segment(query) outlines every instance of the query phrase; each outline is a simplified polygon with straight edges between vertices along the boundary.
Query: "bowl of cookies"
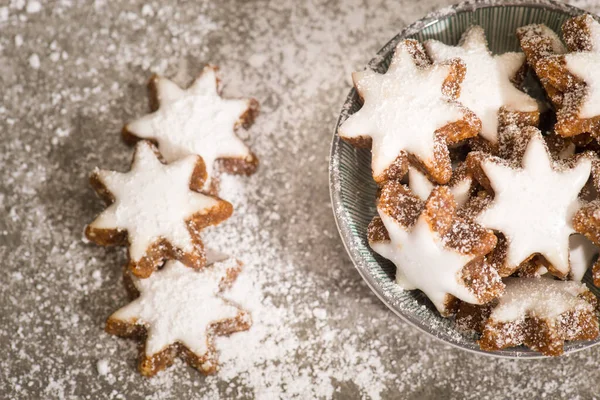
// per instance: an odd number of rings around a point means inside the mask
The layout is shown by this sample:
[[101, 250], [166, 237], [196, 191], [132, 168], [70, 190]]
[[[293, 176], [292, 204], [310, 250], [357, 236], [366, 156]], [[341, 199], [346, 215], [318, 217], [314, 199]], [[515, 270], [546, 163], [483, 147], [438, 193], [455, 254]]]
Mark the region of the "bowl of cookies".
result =
[[330, 162], [330, 186], [333, 208], [340, 235], [355, 266], [376, 295], [403, 320], [446, 343], [469, 351], [495, 356], [528, 358], [557, 356], [590, 347], [600, 342], [597, 298], [600, 294], [600, 265], [597, 261], [600, 239], [600, 23], [582, 10], [552, 0], [512, 1], [483, 0], [463, 3], [435, 12], [407, 27], [380, 50], [364, 70], [352, 74], [354, 85], [346, 100], [334, 132]]

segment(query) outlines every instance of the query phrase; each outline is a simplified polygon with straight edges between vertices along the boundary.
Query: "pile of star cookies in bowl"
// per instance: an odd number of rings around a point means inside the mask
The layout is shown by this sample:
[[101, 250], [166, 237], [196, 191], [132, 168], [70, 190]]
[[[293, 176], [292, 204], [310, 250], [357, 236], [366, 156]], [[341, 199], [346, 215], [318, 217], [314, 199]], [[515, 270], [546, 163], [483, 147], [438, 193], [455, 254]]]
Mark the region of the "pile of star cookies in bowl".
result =
[[[477, 332], [481, 349], [491, 351], [523, 345], [547, 355], [562, 355], [565, 341], [592, 340], [599, 336], [596, 297], [582, 281], [590, 265], [594, 284], [600, 287], [600, 262], [596, 262], [600, 240], [600, 84], [600, 24], [588, 14], [567, 19], [562, 28], [562, 38], [543, 24], [520, 27], [515, 33], [523, 51], [493, 55], [489, 50], [484, 31], [479, 25], [467, 29], [456, 47], [432, 40], [423, 43], [410, 39], [398, 42], [386, 73], [381, 74], [369, 69], [352, 74], [355, 87], [363, 106], [340, 124], [338, 135], [350, 144], [371, 149], [373, 178], [379, 186], [376, 202], [377, 212], [366, 232], [371, 249], [396, 265], [395, 282], [405, 290], [421, 290], [443, 317], [454, 318], [457, 328]], [[527, 77], [545, 94], [535, 99], [525, 83]]]
[[151, 376], [170, 365], [178, 355], [192, 366], [205, 373], [215, 372], [218, 366], [218, 356], [214, 337], [249, 329], [252, 323], [250, 314], [225, 296], [227, 291], [234, 283], [243, 266], [240, 262], [215, 250], [205, 249], [200, 235], [204, 228], [218, 224], [230, 217], [233, 211], [233, 205], [217, 196], [219, 173], [252, 174], [258, 166], [258, 159], [236, 135], [236, 128], [251, 124], [259, 108], [256, 100], [225, 99], [221, 97], [217, 68], [208, 65], [188, 89], [183, 89], [165, 77], [153, 76], [149, 82], [151, 113], [127, 124], [123, 130], [123, 139], [136, 146], [130, 171], [124, 173], [97, 169], [92, 173], [91, 184], [108, 207], [84, 229], [87, 239], [101, 245], [122, 245], [128, 247], [128, 262], [124, 269], [124, 283], [132, 301], [112, 314], [107, 321], [105, 331], [115, 335], [140, 339], [139, 371], [146, 376]]

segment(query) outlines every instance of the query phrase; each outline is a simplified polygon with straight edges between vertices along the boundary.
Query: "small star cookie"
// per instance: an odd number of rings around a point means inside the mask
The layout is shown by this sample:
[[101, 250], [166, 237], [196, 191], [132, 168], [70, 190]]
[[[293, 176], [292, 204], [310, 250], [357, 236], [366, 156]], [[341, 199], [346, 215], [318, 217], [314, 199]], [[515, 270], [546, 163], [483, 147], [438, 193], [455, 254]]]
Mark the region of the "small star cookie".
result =
[[579, 195], [591, 176], [595, 157], [590, 153], [583, 153], [564, 161], [555, 161], [551, 155], [540, 132], [535, 127], [524, 128], [522, 137], [528, 138], [524, 145], [514, 147], [515, 158], [510, 161], [481, 152], [471, 152], [467, 158], [467, 165], [478, 182], [494, 196], [483, 197], [475, 220], [483, 226], [499, 232], [505, 240], [499, 240], [498, 251], [503, 259], [502, 266], [499, 270], [502, 276], [508, 276], [517, 270], [521, 264], [539, 254], [547, 260], [550, 272], [559, 277], [566, 277], [572, 272], [569, 260], [569, 237], [575, 233], [572, 221], [573, 216], [582, 205]]
[[471, 303], [482, 304], [498, 296], [503, 291], [503, 285], [496, 271], [484, 262], [484, 256], [492, 250], [497, 242], [494, 233], [482, 228], [471, 221], [456, 216], [456, 206], [449, 188], [444, 186], [435, 187], [425, 203], [411, 193], [409, 189], [397, 182], [391, 181], [383, 186], [377, 207], [379, 216], [374, 218], [369, 227], [368, 234], [369, 243], [374, 251], [396, 264], [396, 282], [406, 290], [418, 289], [425, 293], [442, 315], [448, 315], [452, 313], [456, 298]]
[[356, 89], [364, 102], [361, 109], [349, 117], [340, 127], [338, 132], [341, 138], [358, 147], [371, 147], [373, 177], [379, 183], [393, 179], [399, 179], [406, 174], [409, 160], [428, 174], [433, 181], [443, 184], [449, 182], [452, 172], [448, 146], [477, 135], [482, 124], [473, 113], [455, 101], [460, 92], [460, 87], [465, 71], [464, 63], [456, 59], [440, 64], [432, 64], [425, 54], [422, 45], [414, 40], [405, 40], [397, 45], [389, 68], [384, 75], [368, 70], [353, 73], [353, 78]]
[[104, 198], [109, 206], [94, 221], [87, 226], [85, 232], [88, 239], [101, 245], [114, 245], [129, 244], [129, 268], [134, 275], [144, 278], [149, 276], [165, 258], [175, 258], [194, 268], [202, 268], [205, 263], [205, 254], [199, 232], [205, 227], [217, 224], [226, 219], [232, 214], [233, 208], [231, 204], [221, 199], [203, 194], [199, 192], [204, 185], [206, 175], [204, 163], [199, 156], [190, 156], [169, 164], [163, 164], [159, 159], [156, 148], [149, 141], [142, 141], [137, 144], [130, 172], [123, 173], [96, 169], [91, 177], [91, 183], [100, 196]]
[[184, 90], [168, 79], [155, 75], [149, 80], [150, 104], [153, 112], [127, 124], [123, 129], [123, 136], [127, 142], [135, 142], [140, 139], [148, 139], [156, 143], [161, 153], [167, 162], [172, 162], [189, 155], [200, 155], [206, 164], [207, 174], [205, 189], [215, 191], [215, 161], [222, 170], [229, 173], [250, 175], [255, 172], [258, 162], [257, 158], [235, 133], [237, 127], [241, 125], [249, 126], [258, 112], [258, 102], [254, 99], [243, 100], [233, 99], [223, 99], [220, 95], [220, 87], [216, 67], [208, 65], [188, 89]]
[[512, 122], [519, 121], [521, 125], [537, 125], [539, 121], [539, 108], [536, 100], [516, 87], [517, 77], [522, 74], [525, 57], [524, 53], [509, 52], [499, 55], [492, 55], [489, 49], [483, 28], [479, 26], [473, 26], [464, 33], [458, 46], [450, 46], [435, 40], [430, 40], [424, 43], [425, 48], [434, 62], [443, 62], [456, 58], [462, 59], [466, 66], [466, 74], [461, 86], [460, 95], [457, 100], [474, 112], [481, 121], [482, 125], [480, 136], [494, 147], [498, 142], [498, 133], [499, 124], [505, 124], [507, 119]]
[[482, 350], [495, 350], [522, 345], [550, 356], [557, 356], [563, 353], [564, 340], [594, 340], [599, 334], [597, 317], [595, 311], [597, 300], [584, 284], [579, 282], [554, 280], [546, 277], [528, 278], [505, 278], [506, 290], [498, 300], [482, 307], [465, 304], [461, 304], [457, 313], [457, 325], [482, 332], [481, 338], [478, 342]]
[[596, 67], [600, 62], [600, 24], [591, 15], [581, 15], [567, 20], [563, 25], [563, 35], [569, 52], [562, 54], [553, 54], [542, 57], [536, 62], [537, 68], [536, 73], [549, 83], [555, 89], [563, 94], [561, 103], [557, 109], [557, 122], [555, 126], [555, 131], [562, 136], [569, 137], [589, 132], [594, 136], [600, 135], [600, 72]]
[[249, 329], [252, 323], [250, 315], [239, 307], [223, 297], [223, 292], [232, 286], [241, 270], [240, 264], [232, 258], [198, 270], [193, 270], [174, 260], [169, 261], [159, 270], [146, 279], [140, 279], [125, 272], [126, 285], [135, 300], [118, 310], [108, 318], [105, 329], [108, 333], [124, 337], [140, 338], [146, 342], [140, 351], [139, 370], [145, 376], [152, 376], [170, 365], [178, 355], [183, 357], [188, 364], [204, 373], [214, 373], [218, 367], [218, 354], [214, 345], [214, 336], [225, 335]]

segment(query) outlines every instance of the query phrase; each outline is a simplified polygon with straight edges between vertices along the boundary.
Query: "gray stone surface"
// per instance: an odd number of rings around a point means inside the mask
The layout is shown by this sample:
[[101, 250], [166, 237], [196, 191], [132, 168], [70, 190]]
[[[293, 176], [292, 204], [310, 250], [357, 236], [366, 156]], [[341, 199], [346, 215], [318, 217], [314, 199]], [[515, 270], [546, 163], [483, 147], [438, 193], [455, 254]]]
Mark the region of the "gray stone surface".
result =
[[[338, 237], [329, 202], [327, 162], [332, 129], [348, 89], [350, 72], [363, 66], [379, 48], [405, 26], [427, 12], [450, 3], [442, 0], [316, 1], [123, 2], [62, 0], [35, 2], [1, 0], [0, 5], [0, 251], [0, 398], [213, 398], [217, 395], [266, 398], [365, 397], [424, 399], [435, 398], [592, 398], [600, 392], [599, 348], [552, 360], [527, 361], [502, 360], [478, 356], [448, 347], [404, 324], [388, 311], [368, 289], [350, 263]], [[250, 284], [241, 287], [240, 299], [253, 313], [255, 324], [251, 331], [217, 341], [222, 354], [222, 371], [207, 379], [180, 362], [150, 381], [139, 376], [135, 369], [136, 343], [103, 333], [104, 318], [128, 301], [120, 281], [126, 253], [121, 249], [97, 247], [82, 240], [82, 229], [103, 207], [86, 182], [93, 167], [126, 170], [132, 150], [120, 141], [121, 124], [146, 112], [145, 82], [152, 72], [162, 73], [185, 85], [209, 62], [221, 66], [227, 97], [255, 96], [262, 104], [262, 115], [244, 136], [262, 160], [261, 170], [251, 178], [224, 178], [222, 195], [236, 205], [236, 214], [228, 223], [207, 233], [207, 241], [245, 261]], [[572, 2], [597, 13], [600, 6], [593, 0]]]

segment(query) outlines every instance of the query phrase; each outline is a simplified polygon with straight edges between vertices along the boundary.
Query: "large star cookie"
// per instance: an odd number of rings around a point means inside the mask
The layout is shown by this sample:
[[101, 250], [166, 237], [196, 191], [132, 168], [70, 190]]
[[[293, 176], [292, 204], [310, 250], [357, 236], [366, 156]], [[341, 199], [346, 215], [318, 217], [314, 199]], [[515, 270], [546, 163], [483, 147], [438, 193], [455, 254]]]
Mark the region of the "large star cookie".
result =
[[521, 53], [510, 52], [499, 55], [492, 55], [487, 46], [487, 42], [483, 28], [479, 26], [473, 26], [464, 33], [458, 47], [450, 46], [438, 41], [430, 40], [423, 44], [434, 62], [442, 62], [455, 58], [460, 58], [466, 65], [466, 74], [461, 86], [459, 101], [475, 113], [482, 123], [480, 136], [494, 146], [498, 143], [498, 131], [499, 123], [518, 122], [523, 125], [536, 125], [539, 121], [539, 112], [536, 100], [518, 89], [514, 83], [525, 62], [525, 55]]
[[523, 130], [523, 137], [529, 139], [524, 146], [515, 146], [515, 160], [510, 161], [479, 152], [471, 152], [466, 161], [474, 176], [494, 196], [486, 199], [475, 220], [483, 226], [501, 233], [504, 239], [499, 242], [498, 249], [502, 249], [503, 265], [499, 268], [502, 276], [508, 276], [518, 269], [520, 265], [538, 254], [544, 257], [551, 273], [563, 278], [572, 273], [569, 260], [569, 244], [570, 236], [575, 233], [572, 221], [573, 216], [582, 205], [579, 195], [591, 175], [595, 157], [590, 153], [583, 153], [564, 162], [555, 161], [549, 152], [541, 134], [536, 128], [528, 127]]
[[562, 101], [557, 110], [557, 122], [555, 126], [556, 132], [566, 138], [588, 132], [595, 136], [600, 135], [600, 72], [597, 67], [600, 62], [600, 25], [591, 15], [583, 15], [567, 20], [563, 25], [563, 35], [569, 52], [565, 54], [554, 54], [538, 58], [536, 74], [548, 82], [552, 87], [563, 94]]
[[339, 137], [359, 147], [371, 147], [373, 177], [379, 183], [405, 175], [409, 159], [426, 172], [437, 183], [447, 183], [452, 173], [448, 145], [477, 135], [481, 127], [480, 122], [474, 114], [455, 101], [460, 91], [460, 85], [465, 73], [464, 64], [459, 60], [452, 60], [442, 64], [431, 65], [420, 44], [412, 39], [398, 43], [387, 73], [380, 74], [370, 70], [354, 73], [353, 78], [356, 89], [364, 102], [362, 108], [347, 119], [339, 129]]
[[369, 242], [374, 251], [393, 262], [397, 268], [396, 282], [406, 290], [419, 289], [429, 298], [442, 315], [448, 315], [452, 312], [456, 298], [470, 303], [484, 304], [502, 293], [503, 285], [496, 271], [485, 263], [484, 256], [492, 250], [496, 243], [496, 238], [492, 231], [486, 230], [469, 220], [455, 216], [456, 205], [449, 189], [443, 185], [434, 188], [426, 203], [422, 201], [401, 184], [393, 181], [384, 184], [378, 203], [378, 217], [374, 218], [369, 227], [368, 236]]
[[225, 172], [240, 174], [252, 174], [256, 169], [259, 161], [250, 150], [235, 134], [237, 126], [250, 124], [258, 111], [258, 104], [256, 100], [223, 99], [220, 95], [219, 81], [216, 74], [217, 68], [209, 65], [205, 67], [202, 73], [189, 88], [184, 90], [168, 79], [155, 75], [149, 80], [150, 101], [152, 113], [127, 124], [123, 129], [124, 138], [129, 142], [134, 142], [142, 138], [155, 142], [166, 161], [171, 162], [189, 155], [200, 155], [206, 164], [207, 172], [206, 189], [214, 182], [216, 160]]
[[596, 298], [583, 283], [578, 282], [554, 280], [546, 277], [536, 278], [508, 278], [504, 280], [506, 287], [504, 294], [497, 300], [488, 305], [481, 307], [465, 304], [460, 304], [457, 316], [457, 324], [483, 333], [478, 343], [483, 350], [495, 350], [522, 345], [527, 346], [546, 355], [555, 356], [562, 354], [565, 340], [594, 340], [599, 334], [597, 317], [595, 312]]
[[110, 206], [86, 227], [86, 236], [91, 240], [102, 245], [129, 244], [129, 267], [134, 275], [147, 278], [165, 258], [175, 258], [194, 268], [202, 268], [205, 263], [205, 255], [200, 235], [200, 230], [209, 225], [215, 225], [229, 217], [233, 210], [232, 205], [226, 201], [200, 193], [205, 181], [206, 175], [204, 164], [199, 156], [189, 156], [171, 164], [165, 165], [159, 159], [154, 146], [149, 141], [142, 141], [137, 144], [131, 168], [127, 173], [103, 170], [95, 170], [91, 178], [92, 185]]
[[214, 345], [214, 335], [225, 335], [249, 329], [251, 325], [251, 319], [248, 313], [223, 297], [222, 293], [233, 284], [241, 269], [240, 264], [231, 258], [227, 261], [219, 262], [198, 271], [187, 268], [178, 261], [168, 261], [163, 268], [146, 279], [140, 279], [125, 273], [126, 284], [135, 300], [118, 310], [107, 319], [106, 332], [121, 336], [145, 339], [145, 344], [140, 352], [139, 369], [144, 376], [151, 376], [170, 365], [176, 356], [180, 355], [192, 366], [205, 373], [215, 372], [218, 366], [218, 355]]

